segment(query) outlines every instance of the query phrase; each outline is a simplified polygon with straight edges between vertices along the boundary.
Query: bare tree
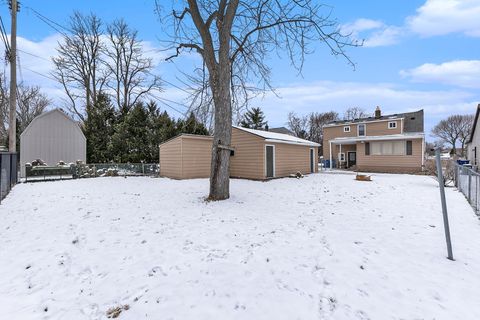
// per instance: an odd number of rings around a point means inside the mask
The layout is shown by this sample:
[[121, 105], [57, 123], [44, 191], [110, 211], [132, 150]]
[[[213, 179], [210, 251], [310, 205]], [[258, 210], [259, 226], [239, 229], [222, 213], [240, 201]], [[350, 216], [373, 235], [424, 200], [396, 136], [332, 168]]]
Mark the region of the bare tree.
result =
[[346, 120], [351, 120], [368, 117], [369, 115], [363, 108], [357, 107], [351, 107], [345, 110], [343, 118]]
[[[323, 143], [323, 128], [326, 124], [339, 119], [338, 113], [334, 111], [329, 112], [320, 113], [312, 112], [309, 116], [309, 134], [308, 139], [315, 142], [319, 143]], [[322, 148], [319, 148], [319, 151], [321, 151]]]
[[[30, 123], [34, 118], [44, 112], [46, 108], [50, 105], [51, 101], [45, 94], [41, 92], [40, 87], [36, 86], [30, 86], [20, 83], [17, 88], [17, 108], [16, 112], [17, 124], [17, 132], [21, 133]], [[0, 145], [4, 145], [7, 141], [9, 120], [9, 92], [4, 74], [0, 72]]]
[[6, 78], [4, 73], [0, 72], [0, 146], [6, 146], [8, 143], [7, 136], [8, 138], [9, 111], [9, 99], [8, 86]]
[[452, 149], [452, 152], [456, 152], [457, 141], [461, 143], [462, 151], [462, 155], [466, 154], [465, 153], [466, 142], [470, 134], [473, 123], [473, 115], [452, 115], [445, 119], [440, 121], [432, 130], [432, 135], [438, 138], [445, 143], [451, 145]]
[[[321, 42], [326, 45], [334, 56], [343, 56], [350, 62], [344, 50], [346, 46], [356, 45], [351, 40], [340, 33], [338, 23], [330, 17], [330, 9], [311, 0], [281, 1], [254, 0], [250, 1], [230, 0], [185, 0], [174, 2], [174, 7], [170, 16], [173, 22], [171, 41], [176, 53], [166, 60], [174, 59], [185, 50], [194, 51], [200, 55], [203, 63], [204, 81], [200, 89], [206, 101], [210, 100], [214, 109], [214, 135], [210, 181], [210, 199], [217, 200], [229, 198], [229, 165], [232, 122], [232, 109], [251, 98], [251, 93], [270, 89], [270, 69], [266, 62], [269, 55], [275, 51], [286, 54], [295, 68], [301, 72], [306, 54], [310, 53], [309, 44]], [[160, 6], [157, 0], [158, 11], [162, 12]]]
[[294, 112], [290, 112], [287, 117], [287, 125], [290, 130], [298, 137], [303, 139], [307, 139], [308, 137], [308, 133], [309, 129], [308, 124], [308, 120], [309, 120], [307, 116], [297, 116]]
[[114, 91], [115, 101], [118, 109], [123, 113], [127, 113], [132, 106], [136, 104], [138, 100], [150, 94], [151, 90], [160, 90], [160, 77], [151, 74], [154, 66], [151, 58], [146, 58], [136, 30], [132, 30], [123, 19], [119, 19], [107, 26], [107, 42], [105, 46], [105, 65], [111, 76], [107, 84]]
[[17, 118], [19, 125], [18, 132], [23, 132], [33, 119], [45, 111], [47, 107], [51, 104], [51, 100], [47, 96], [41, 92], [40, 87], [36, 86], [27, 86], [22, 84], [18, 86], [17, 95]]
[[460, 132], [459, 139], [461, 144], [462, 152], [461, 156], [463, 157], [466, 156], [467, 149], [466, 145], [468, 140], [469, 140], [473, 127], [474, 120], [475, 116], [473, 115], [463, 115], [462, 120], [460, 124]]
[[101, 40], [102, 32], [102, 22], [96, 15], [92, 14], [86, 16], [76, 11], [70, 19], [70, 28], [71, 34], [64, 34], [63, 40], [58, 45], [57, 51], [58, 55], [52, 59], [54, 64], [54, 70], [52, 74], [62, 86], [68, 98], [68, 109], [75, 115], [83, 121], [85, 120], [85, 112], [84, 107], [91, 106], [95, 104], [98, 93], [101, 92], [106, 80], [107, 75], [102, 65], [101, 56], [104, 49], [104, 46]]
[[287, 125], [291, 131], [293, 131], [297, 137], [310, 140], [318, 143], [322, 143], [323, 139], [323, 127], [327, 124], [331, 122], [339, 119], [338, 113], [334, 111], [320, 113], [316, 112], [311, 112], [310, 114], [303, 116], [297, 116], [295, 113], [291, 112], [288, 114], [288, 118]]

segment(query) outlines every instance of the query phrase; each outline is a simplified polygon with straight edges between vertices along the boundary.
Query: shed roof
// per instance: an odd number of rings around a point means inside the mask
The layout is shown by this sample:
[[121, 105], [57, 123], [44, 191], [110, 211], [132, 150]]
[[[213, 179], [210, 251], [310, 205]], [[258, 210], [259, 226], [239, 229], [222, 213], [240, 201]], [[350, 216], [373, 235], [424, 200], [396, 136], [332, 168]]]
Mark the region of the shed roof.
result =
[[85, 140], [85, 137], [81, 128], [80, 127], [79, 123], [74, 120], [67, 115], [64, 111], [58, 108], [56, 108], [49, 111], [43, 113], [34, 118], [21, 134], [21, 137], [29, 131], [38, 120], [44, 117], [48, 116], [52, 114], [57, 113], [61, 114], [67, 120], [72, 122], [81, 134], [81, 135]]
[[266, 141], [271, 142], [282, 143], [302, 145], [315, 147], [319, 147], [320, 144], [293, 136], [286, 134], [279, 133], [261, 130], [250, 129], [236, 126], [232, 127], [264, 138]]

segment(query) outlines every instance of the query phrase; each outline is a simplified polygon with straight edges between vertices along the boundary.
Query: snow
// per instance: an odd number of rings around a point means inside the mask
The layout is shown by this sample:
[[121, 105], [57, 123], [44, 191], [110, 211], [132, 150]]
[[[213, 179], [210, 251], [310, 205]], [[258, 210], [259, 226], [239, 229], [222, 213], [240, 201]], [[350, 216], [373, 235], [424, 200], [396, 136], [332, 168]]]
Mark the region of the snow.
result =
[[480, 319], [478, 291], [480, 287], [480, 223], [462, 195], [452, 188], [446, 189], [455, 261], [447, 260], [438, 187], [434, 179], [423, 176], [373, 174], [373, 182], [353, 181], [354, 175], [321, 173], [298, 179], [281, 179], [268, 182], [231, 180], [231, 199], [221, 202], [204, 202], [208, 186], [208, 179], [178, 181], [160, 178], [118, 177], [18, 184], [0, 206], [0, 319], [107, 319], [107, 313], [118, 307], [119, 319], [439, 319]]
[[250, 129], [237, 126], [233, 126], [236, 128], [256, 135], [265, 138], [269, 142], [285, 143], [292, 144], [304, 145], [316, 147], [320, 147], [320, 144], [307, 140], [296, 137], [291, 135], [262, 130]]

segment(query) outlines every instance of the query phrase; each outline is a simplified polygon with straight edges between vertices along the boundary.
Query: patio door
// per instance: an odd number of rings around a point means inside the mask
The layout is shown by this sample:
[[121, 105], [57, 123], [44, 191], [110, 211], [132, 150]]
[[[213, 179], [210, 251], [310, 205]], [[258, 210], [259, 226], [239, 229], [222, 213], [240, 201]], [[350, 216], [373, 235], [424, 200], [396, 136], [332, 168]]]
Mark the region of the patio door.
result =
[[266, 145], [265, 148], [265, 159], [266, 177], [269, 178], [273, 178], [275, 175], [274, 169], [275, 163], [275, 150], [273, 145]]
[[348, 159], [347, 166], [350, 167], [356, 165], [356, 152], [348, 152]]

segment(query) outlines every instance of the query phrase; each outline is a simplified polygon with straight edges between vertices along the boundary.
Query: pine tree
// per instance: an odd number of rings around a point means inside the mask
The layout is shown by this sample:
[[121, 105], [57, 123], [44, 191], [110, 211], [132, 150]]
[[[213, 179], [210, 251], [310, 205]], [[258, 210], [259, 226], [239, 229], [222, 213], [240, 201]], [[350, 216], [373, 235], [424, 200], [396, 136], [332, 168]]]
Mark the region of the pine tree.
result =
[[104, 163], [112, 160], [113, 156], [108, 147], [111, 141], [111, 138], [114, 132], [114, 127], [116, 120], [116, 114], [113, 106], [107, 94], [100, 93], [97, 98], [96, 103], [92, 106], [87, 106], [86, 113], [87, 117], [84, 123], [84, 131], [87, 141], [87, 163]]
[[249, 110], [244, 114], [243, 119], [240, 123], [241, 126], [245, 128], [258, 129], [260, 130], [264, 129], [267, 123], [265, 120], [265, 117], [263, 111], [259, 108], [260, 107], [256, 108], [255, 107], [250, 110]]
[[191, 112], [188, 118], [184, 120], [178, 120], [176, 125], [177, 129], [177, 134], [186, 133], [191, 134], [204, 135], [208, 135], [209, 133], [205, 126], [202, 123], [198, 122], [193, 112]]
[[114, 155], [114, 161], [122, 163], [128, 162], [135, 163], [150, 160], [148, 142], [148, 113], [143, 103], [138, 102], [127, 114], [123, 115], [123, 120], [115, 125], [114, 132], [111, 143], [109, 148]]

